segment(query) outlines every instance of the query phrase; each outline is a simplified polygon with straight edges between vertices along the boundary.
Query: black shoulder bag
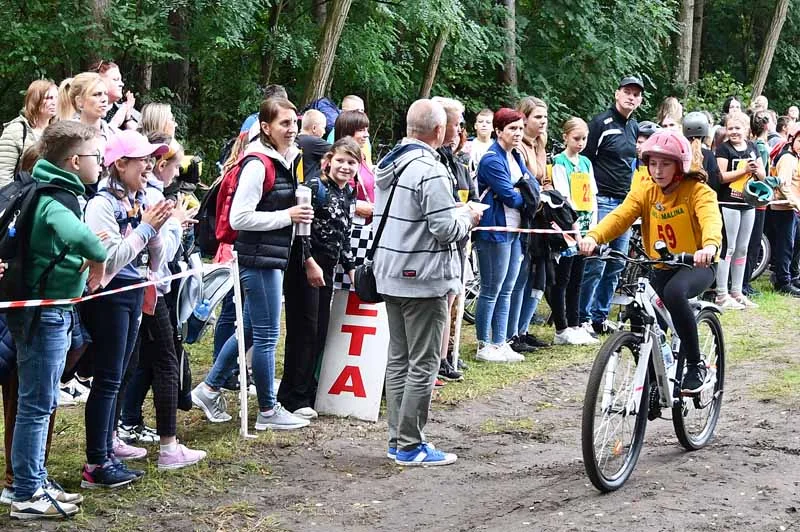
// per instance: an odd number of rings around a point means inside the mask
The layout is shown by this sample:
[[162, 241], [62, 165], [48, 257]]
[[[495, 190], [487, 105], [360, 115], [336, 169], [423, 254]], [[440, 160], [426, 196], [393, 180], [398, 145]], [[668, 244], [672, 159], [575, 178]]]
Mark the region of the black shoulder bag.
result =
[[373, 258], [378, 245], [388, 217], [390, 207], [399, 179], [399, 175], [395, 177], [390, 194], [388, 199], [371, 247], [367, 253], [364, 263], [355, 268], [353, 282], [356, 293], [361, 300], [366, 303], [379, 303], [384, 301], [378, 292], [373, 267]]

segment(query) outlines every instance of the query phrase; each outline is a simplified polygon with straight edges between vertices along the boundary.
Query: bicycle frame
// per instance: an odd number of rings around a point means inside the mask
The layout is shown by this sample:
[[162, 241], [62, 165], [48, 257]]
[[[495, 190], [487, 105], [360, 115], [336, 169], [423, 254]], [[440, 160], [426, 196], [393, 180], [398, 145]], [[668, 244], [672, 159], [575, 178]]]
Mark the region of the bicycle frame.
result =
[[[641, 333], [642, 339], [639, 349], [639, 357], [633, 380], [634, 391], [626, 408], [627, 412], [634, 413], [639, 411], [643, 389], [651, 358], [661, 406], [671, 408], [678, 399], [675, 387], [675, 375], [679, 364], [677, 360], [670, 366], [669, 371], [665, 367], [661, 352], [659, 339], [662, 329], [658, 322], [665, 324], [664, 331], [673, 330], [672, 350], [674, 354], [679, 353], [680, 341], [674, 332], [673, 323], [670, 315], [647, 277], [638, 277], [635, 297], [630, 304], [639, 309], [645, 319]], [[610, 363], [604, 388], [603, 408], [608, 407], [612, 402], [611, 392], [618, 359], [614, 359]]]

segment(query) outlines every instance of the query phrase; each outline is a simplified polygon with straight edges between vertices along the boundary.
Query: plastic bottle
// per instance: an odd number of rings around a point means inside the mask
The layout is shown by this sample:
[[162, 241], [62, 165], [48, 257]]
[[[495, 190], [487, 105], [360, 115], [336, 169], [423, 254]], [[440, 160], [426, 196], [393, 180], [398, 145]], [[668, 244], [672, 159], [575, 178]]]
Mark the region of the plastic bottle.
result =
[[673, 356], [672, 350], [666, 338], [666, 334], [662, 331], [660, 334], [660, 347], [665, 369], [669, 371], [670, 367], [676, 362]]
[[578, 254], [578, 250], [576, 245], [573, 245], [568, 247], [561, 252], [561, 256], [564, 257], [570, 257], [575, 256]]
[[194, 317], [203, 322], [204, 322], [209, 318], [211, 311], [211, 305], [209, 299], [204, 299], [201, 303], [197, 305], [193, 312]]

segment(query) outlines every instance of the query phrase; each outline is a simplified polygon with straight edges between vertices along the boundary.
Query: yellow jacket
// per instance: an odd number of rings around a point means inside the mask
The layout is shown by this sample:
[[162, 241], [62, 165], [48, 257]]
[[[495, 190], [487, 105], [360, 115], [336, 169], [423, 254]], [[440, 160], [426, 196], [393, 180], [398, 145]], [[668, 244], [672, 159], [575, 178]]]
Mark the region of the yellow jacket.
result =
[[610, 242], [625, 232], [637, 218], [641, 217], [642, 223], [641, 227], [645, 249], [651, 258], [660, 258], [653, 245], [658, 240], [664, 240], [672, 253], [692, 253], [708, 245], [713, 245], [720, 249], [722, 238], [722, 221], [716, 194], [709, 186], [694, 179], [684, 179], [676, 189], [666, 196], [654, 182], [645, 182], [629, 193], [623, 203], [599, 222], [587, 235], [599, 243]]

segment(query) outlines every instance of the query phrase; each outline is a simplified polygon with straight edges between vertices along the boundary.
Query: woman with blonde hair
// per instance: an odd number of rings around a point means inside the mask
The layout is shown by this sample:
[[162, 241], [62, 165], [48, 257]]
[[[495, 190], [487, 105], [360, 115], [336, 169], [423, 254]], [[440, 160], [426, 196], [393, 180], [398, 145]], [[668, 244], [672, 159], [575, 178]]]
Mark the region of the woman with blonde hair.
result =
[[19, 170], [22, 156], [25, 150], [37, 142], [45, 128], [55, 116], [58, 96], [57, 87], [51, 79], [34, 80], [29, 86], [25, 93], [23, 108], [18, 116], [12, 120], [4, 124], [2, 135], [0, 139], [0, 187], [12, 182], [15, 173]]
[[68, 83], [62, 83], [59, 97], [69, 103], [59, 107], [59, 118], [63, 120], [72, 119], [94, 127], [99, 130], [101, 135], [106, 141], [118, 131], [103, 120], [109, 108], [108, 91], [107, 87], [100, 75], [94, 72], [84, 72], [77, 75]]
[[176, 123], [170, 105], [165, 103], [148, 103], [142, 109], [139, 129], [142, 134], [147, 135], [154, 133], [162, 133], [171, 137], [175, 137]]
[[674, 131], [680, 132], [683, 115], [683, 108], [678, 99], [672, 96], [671, 96], [664, 99], [657, 112], [657, 122], [662, 128], [676, 130]]

